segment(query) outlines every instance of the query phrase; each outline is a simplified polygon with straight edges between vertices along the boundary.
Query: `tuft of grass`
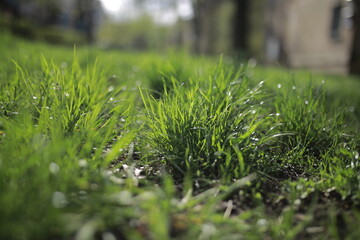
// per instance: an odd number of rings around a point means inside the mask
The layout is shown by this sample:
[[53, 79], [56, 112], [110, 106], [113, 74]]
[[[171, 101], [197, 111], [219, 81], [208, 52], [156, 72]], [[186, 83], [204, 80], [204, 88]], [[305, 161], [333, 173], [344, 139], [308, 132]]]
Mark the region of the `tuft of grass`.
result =
[[72, 199], [71, 193], [80, 193], [97, 192], [102, 188], [101, 183], [92, 181], [102, 175], [100, 169], [108, 167], [109, 163], [120, 156], [131, 142], [135, 132], [130, 126], [129, 116], [132, 110], [130, 105], [125, 101], [126, 94], [118, 90], [108, 91], [106, 80], [96, 68], [83, 71], [75, 58], [71, 67], [61, 68], [43, 58], [41, 58], [42, 71], [34, 75], [28, 73], [16, 63], [16, 73], [13, 79], [1, 88], [0, 99], [0, 122], [1, 128], [0, 165], [0, 173], [2, 180], [0, 184], [0, 205], [3, 206], [0, 215], [1, 235], [6, 236], [10, 239], [16, 236], [45, 236], [52, 233], [52, 228], [58, 234], [58, 224], [62, 223], [57, 214], [59, 210], [73, 204], [78, 199]]
[[325, 90], [320, 85], [317, 89], [313, 89], [310, 81], [307, 86], [303, 87], [297, 85], [294, 81], [292, 86], [284, 86], [278, 84], [272, 99], [273, 103], [271, 107], [276, 114], [272, 128], [268, 131], [261, 157], [266, 159], [260, 163], [268, 166], [268, 171], [279, 171], [288, 171], [289, 174], [279, 173], [296, 178], [304, 174], [312, 174], [313, 169], [317, 173], [320, 162], [325, 158], [334, 154], [339, 145], [353, 140], [345, 134], [349, 134], [344, 117], [344, 111], [332, 113], [327, 108]]
[[252, 89], [248, 89], [247, 78], [244, 68], [237, 72], [220, 64], [212, 73], [202, 79], [189, 79], [184, 83], [173, 77], [171, 88], [165, 86], [162, 99], [156, 99], [140, 90], [145, 107], [146, 123], [146, 129], [144, 136], [148, 141], [160, 161], [166, 164], [175, 177], [184, 176], [188, 174], [199, 177], [204, 177], [216, 179], [221, 178], [229, 180], [239, 178], [249, 173], [251, 162], [246, 156], [254, 150], [261, 135], [256, 132], [257, 128], [266, 126], [268, 119], [261, 114], [260, 104], [262, 97], [261, 89], [262, 83]]
[[188, 83], [188, 81], [191, 76], [193, 71], [190, 71], [187, 62], [192, 60], [187, 56], [183, 55], [181, 56], [176, 55], [169, 57], [171, 59], [164, 61], [159, 61], [151, 63], [151, 64], [146, 71], [146, 77], [149, 83], [149, 88], [151, 91], [153, 96], [158, 99], [165, 93], [163, 92], [169, 91], [173, 84], [172, 81], [173, 77], [182, 83]]

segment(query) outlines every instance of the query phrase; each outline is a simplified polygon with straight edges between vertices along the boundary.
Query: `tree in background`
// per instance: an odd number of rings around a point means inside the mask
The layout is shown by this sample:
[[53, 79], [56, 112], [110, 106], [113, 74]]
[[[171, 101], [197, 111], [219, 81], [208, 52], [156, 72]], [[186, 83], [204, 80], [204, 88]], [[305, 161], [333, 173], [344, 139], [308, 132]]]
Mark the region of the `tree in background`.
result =
[[19, 15], [20, 10], [19, 9], [19, 5], [17, 1], [18, 0], [4, 0], [0, 1], [0, 12], [4, 12], [14, 17], [18, 17]]
[[55, 0], [37, 0], [33, 2], [37, 5], [36, 9], [38, 9], [38, 12], [33, 14], [40, 14], [40, 12], [42, 16], [39, 22], [40, 22], [41, 25], [47, 26], [56, 24], [58, 20], [61, 13], [61, 9], [59, 1]]
[[214, 47], [217, 37], [216, 21], [219, 21], [217, 14], [220, 5], [223, 4], [224, 0], [193, 0], [192, 3], [194, 15], [193, 20], [193, 25], [195, 40], [195, 51], [200, 54], [206, 54], [213, 53]]
[[81, 42], [93, 43], [95, 39], [94, 31], [102, 11], [99, 0], [18, 0], [2, 0], [0, 3], [0, 14], [10, 15], [7, 27], [16, 34], [31, 39], [40, 39], [54, 43]]
[[360, 0], [353, 0], [355, 12], [354, 11], [353, 22], [354, 35], [353, 38], [353, 43], [351, 51], [349, 66], [349, 72], [352, 74], [360, 75]]
[[233, 26], [233, 46], [236, 52], [237, 51], [241, 55], [248, 51], [249, 46], [248, 46], [249, 24], [249, 19], [250, 1], [248, 0], [234, 0], [235, 6], [235, 10]]
[[194, 31], [195, 47], [196, 52], [201, 54], [224, 53], [239, 57], [248, 57], [250, 56], [260, 58], [262, 57], [264, 48], [264, 12], [265, 2], [261, 0], [192, 0], [194, 15], [192, 23]]
[[94, 30], [95, 30], [96, 20], [96, 10], [100, 8], [100, 4], [98, 0], [75, 0], [74, 9], [74, 18], [75, 28], [81, 32], [83, 32], [85, 36], [87, 43], [93, 43], [95, 39]]

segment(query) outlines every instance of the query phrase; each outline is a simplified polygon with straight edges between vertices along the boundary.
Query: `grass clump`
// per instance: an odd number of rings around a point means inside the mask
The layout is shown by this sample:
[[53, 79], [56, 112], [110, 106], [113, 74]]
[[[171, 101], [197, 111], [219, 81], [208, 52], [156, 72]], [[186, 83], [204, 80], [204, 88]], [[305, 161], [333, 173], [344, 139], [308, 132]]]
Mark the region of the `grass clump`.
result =
[[277, 114], [273, 119], [273, 127], [268, 130], [261, 153], [260, 158], [265, 159], [259, 163], [268, 167], [262, 167], [265, 171], [269, 172], [273, 171], [275, 175], [282, 174], [286, 177], [296, 178], [317, 172], [319, 168], [319, 164], [328, 156], [334, 155], [340, 145], [349, 143], [354, 140], [348, 135], [351, 131], [346, 125], [344, 117], [344, 111], [332, 112], [328, 110], [325, 92], [320, 85], [315, 91], [309, 81], [308, 86], [297, 86], [294, 82], [292, 86], [282, 86], [278, 84], [272, 99], [273, 103], [270, 107]]
[[236, 72], [220, 64], [213, 73], [201, 80], [189, 78], [185, 83], [172, 77], [172, 88], [166, 87], [161, 99], [156, 99], [142, 92], [145, 109], [145, 113], [148, 119], [144, 136], [149, 142], [160, 163], [165, 163], [175, 176], [184, 176], [188, 173], [197, 177], [205, 177], [215, 179], [237, 179], [249, 173], [251, 162], [248, 157], [255, 148], [262, 134], [258, 134], [257, 128], [264, 128], [268, 120], [261, 114], [260, 103], [262, 99], [261, 83], [253, 89], [249, 89], [247, 77], [243, 69]]
[[191, 75], [191, 70], [190, 72], [188, 67], [189, 63], [185, 63], [190, 60], [184, 56], [173, 55], [174, 56], [169, 56], [170, 60], [154, 62], [146, 69], [146, 77], [148, 81], [149, 85], [149, 91], [150, 89], [152, 94], [156, 99], [161, 98], [165, 91], [169, 91], [173, 84], [172, 82], [174, 78], [175, 79], [182, 83], [187, 83]]
[[18, 65], [12, 80], [1, 88], [0, 107], [1, 140], [0, 153], [0, 174], [2, 179], [0, 184], [1, 194], [0, 205], [8, 207], [2, 208], [0, 220], [2, 228], [0, 234], [10, 240], [18, 234], [26, 238], [33, 236], [52, 235], [52, 227], [55, 234], [59, 234], [58, 224], [63, 222], [57, 217], [58, 209], [74, 204], [80, 197], [70, 195], [87, 194], [98, 191], [104, 186], [95, 179], [101, 178], [101, 170], [121, 154], [118, 149], [126, 149], [128, 144], [132, 141], [133, 131], [127, 122], [131, 109], [123, 100], [123, 94], [119, 91], [108, 91], [106, 80], [96, 69], [84, 71], [78, 67], [76, 58], [72, 66], [67, 69], [63, 69], [42, 58], [42, 71], [35, 75], [31, 75]]

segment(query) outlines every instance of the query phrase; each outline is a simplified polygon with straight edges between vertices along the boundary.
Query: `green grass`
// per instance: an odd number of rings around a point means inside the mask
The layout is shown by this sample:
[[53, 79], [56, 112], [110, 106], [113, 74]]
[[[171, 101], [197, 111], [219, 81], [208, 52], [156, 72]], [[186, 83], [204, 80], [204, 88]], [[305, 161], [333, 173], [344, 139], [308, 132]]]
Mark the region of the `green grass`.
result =
[[266, 125], [266, 118], [259, 116], [260, 84], [250, 91], [247, 87], [247, 77], [241, 75], [241, 69], [236, 73], [221, 64], [207, 77], [197, 76], [196, 80], [189, 78], [185, 83], [178, 81], [175, 77], [171, 77], [172, 83], [163, 82], [165, 91], [159, 100], [145, 95], [141, 91], [145, 109], [145, 116], [148, 118], [143, 138], [148, 140], [155, 152], [161, 158], [160, 163], [166, 164], [175, 178], [189, 174], [199, 177], [206, 177], [210, 179], [233, 178], [239, 178], [248, 174], [248, 165], [244, 159], [243, 153], [253, 152], [256, 145], [249, 136], [254, 133], [260, 124]]
[[255, 67], [235, 63], [225, 58], [214, 59], [198, 58], [175, 52], [164, 55], [153, 53], [128, 53], [87, 48], [56, 47], [35, 42], [29, 43], [15, 38], [7, 33], [2, 33], [0, 39], [1, 58], [0, 69], [0, 239], [287, 239], [359, 239], [360, 233], [357, 224], [360, 220], [360, 207], [359, 116], [360, 99], [356, 91], [360, 84], [360, 79], [355, 77], [334, 76], [296, 71], [290, 74], [282, 69]]

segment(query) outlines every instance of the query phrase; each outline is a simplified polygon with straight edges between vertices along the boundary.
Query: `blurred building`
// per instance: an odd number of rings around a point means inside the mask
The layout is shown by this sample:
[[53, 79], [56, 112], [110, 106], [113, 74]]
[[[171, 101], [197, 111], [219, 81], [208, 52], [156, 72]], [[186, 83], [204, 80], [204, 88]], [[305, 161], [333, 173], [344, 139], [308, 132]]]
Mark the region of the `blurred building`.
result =
[[290, 67], [299, 68], [304, 68], [336, 73], [343, 73], [347, 72], [347, 68], [352, 40], [352, 18], [354, 10], [352, 1], [338, 0], [267, 0], [265, 19], [266, 28], [265, 39], [266, 58], [267, 62], [279, 62]]

